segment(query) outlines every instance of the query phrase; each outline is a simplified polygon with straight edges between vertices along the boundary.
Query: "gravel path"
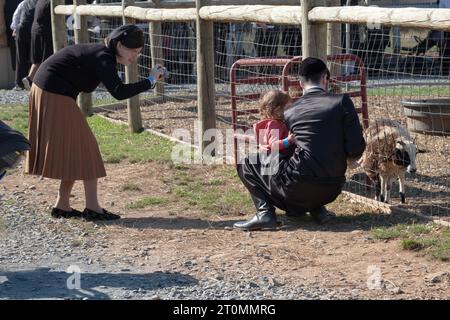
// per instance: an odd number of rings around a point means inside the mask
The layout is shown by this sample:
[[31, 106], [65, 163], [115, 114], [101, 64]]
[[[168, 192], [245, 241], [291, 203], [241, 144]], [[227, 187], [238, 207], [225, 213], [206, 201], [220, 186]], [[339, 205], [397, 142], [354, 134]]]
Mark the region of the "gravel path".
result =
[[22, 90], [17, 91], [13, 90], [0, 90], [0, 105], [5, 104], [24, 104], [28, 103], [28, 91]]
[[[29, 92], [25, 90], [0, 90], [0, 105], [5, 104], [3, 105], [14, 104], [27, 104], [28, 102], [28, 94]], [[103, 90], [98, 90], [94, 92], [93, 99], [96, 100], [108, 99], [112, 99], [112, 96], [107, 92]]]
[[[325, 299], [336, 298], [336, 292], [331, 292], [321, 288], [307, 288], [297, 284], [293, 285], [280, 283], [270, 275], [247, 276], [239, 273], [235, 279], [225, 279], [214, 273], [204, 279], [198, 279], [190, 275], [185, 263], [178, 266], [157, 267], [150, 264], [143, 267], [136, 266], [132, 261], [118, 261], [110, 256], [108, 250], [108, 234], [103, 226], [85, 222], [71, 222], [62, 219], [58, 220], [50, 218], [48, 214], [34, 210], [22, 191], [0, 196], [0, 299], [225, 299]], [[81, 271], [78, 286], [77, 275], [73, 271]], [[346, 295], [341, 293], [338, 298], [342, 298]], [[348, 297], [353, 297], [349, 292]]]

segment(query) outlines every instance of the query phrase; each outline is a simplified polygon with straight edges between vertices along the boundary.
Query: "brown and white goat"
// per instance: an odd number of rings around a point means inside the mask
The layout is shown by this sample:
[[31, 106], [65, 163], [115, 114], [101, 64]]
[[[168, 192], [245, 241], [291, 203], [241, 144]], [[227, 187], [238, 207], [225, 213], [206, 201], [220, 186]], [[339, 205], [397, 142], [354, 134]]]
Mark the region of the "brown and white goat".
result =
[[386, 119], [380, 119], [372, 122], [369, 127], [365, 130], [366, 149], [362, 157], [358, 162], [364, 171], [376, 185], [376, 199], [383, 202], [389, 203], [391, 186], [394, 180], [398, 177], [401, 202], [405, 204], [405, 172], [412, 173], [416, 172], [416, 154], [423, 151], [417, 149], [417, 146], [407, 130], [399, 123], [395, 121]]

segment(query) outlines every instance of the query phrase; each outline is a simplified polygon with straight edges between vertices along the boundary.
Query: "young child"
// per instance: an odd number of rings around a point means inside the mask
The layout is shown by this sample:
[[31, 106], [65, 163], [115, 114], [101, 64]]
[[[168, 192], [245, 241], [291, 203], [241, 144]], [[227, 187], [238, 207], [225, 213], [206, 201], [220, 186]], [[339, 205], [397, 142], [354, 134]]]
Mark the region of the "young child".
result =
[[288, 93], [280, 90], [272, 90], [263, 95], [260, 101], [260, 113], [262, 118], [263, 119], [253, 125], [254, 132], [259, 151], [262, 152], [270, 153], [274, 151], [278, 151], [282, 154], [285, 154], [291, 145], [295, 144], [295, 139], [293, 135], [289, 134], [289, 130], [283, 121], [284, 119], [284, 109], [292, 103], [291, 98]]

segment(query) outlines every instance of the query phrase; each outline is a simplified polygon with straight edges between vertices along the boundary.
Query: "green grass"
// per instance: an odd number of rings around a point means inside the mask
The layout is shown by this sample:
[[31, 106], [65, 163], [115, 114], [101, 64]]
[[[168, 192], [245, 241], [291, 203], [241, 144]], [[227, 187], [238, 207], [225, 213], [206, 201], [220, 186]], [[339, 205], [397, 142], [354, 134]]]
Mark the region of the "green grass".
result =
[[135, 184], [131, 183], [127, 183], [123, 185], [120, 190], [123, 191], [141, 191], [141, 188]]
[[100, 117], [94, 116], [87, 119], [98, 141], [103, 158], [105, 162], [114, 163], [118, 163], [127, 158], [132, 163], [154, 161], [170, 161], [171, 154], [173, 143], [160, 137], [151, 134], [147, 132], [137, 133], [130, 133], [126, 125], [120, 125], [112, 123]]
[[379, 239], [389, 240], [394, 239], [400, 239], [400, 245], [404, 250], [418, 251], [422, 250], [434, 258], [443, 261], [450, 261], [450, 228], [446, 227], [442, 227], [429, 223], [427, 224], [399, 224], [391, 227], [371, 229], [371, 231], [374, 236]]
[[[88, 122], [98, 141], [103, 158], [105, 162], [114, 163], [118, 163], [127, 158], [131, 163], [154, 161], [170, 161], [173, 143], [164, 139], [146, 132], [138, 133], [130, 133], [126, 125], [117, 125], [97, 116], [88, 117]], [[26, 105], [0, 105], [0, 119], [8, 123], [11, 127], [20, 131], [26, 135], [28, 124], [28, 110]]]
[[202, 181], [203, 185], [208, 186], [219, 186], [224, 184], [224, 181], [221, 179], [213, 179], [206, 181], [203, 182]]
[[368, 96], [383, 96], [398, 97], [419, 96], [450, 96], [450, 86], [396, 86], [394, 87], [389, 87], [371, 88], [367, 89]]
[[433, 229], [433, 225], [427, 224], [398, 224], [391, 227], [384, 228], [380, 228], [372, 229], [372, 232], [375, 237], [379, 239], [391, 239], [408, 237], [413, 236], [418, 236], [430, 233]]
[[10, 126], [15, 129], [20, 131], [25, 135], [27, 135], [28, 121], [28, 109], [27, 105], [0, 105], [0, 120], [4, 121]]
[[[241, 191], [231, 185], [234, 182], [239, 182], [237, 177], [231, 173], [235, 171], [234, 167], [216, 167], [214, 176], [208, 179], [193, 177], [187, 172], [185, 172], [183, 168], [175, 173], [173, 181], [175, 185], [171, 193], [185, 203], [185, 207], [199, 209], [207, 214], [213, 213], [222, 215], [235, 214], [243, 210], [252, 211], [253, 207], [248, 193]], [[217, 177], [224, 177], [224, 179], [220, 179]]]
[[439, 236], [431, 237], [433, 238], [428, 239], [432, 244], [430, 248], [429, 253], [435, 258], [441, 261], [450, 261], [450, 228], [448, 227], [444, 229], [443, 230]]
[[161, 205], [166, 204], [168, 203], [168, 199], [163, 198], [159, 197], [144, 197], [144, 198], [138, 201], [127, 204], [125, 206], [126, 209], [140, 209], [155, 205]]
[[402, 240], [401, 241], [401, 245], [403, 249], [408, 250], [414, 251], [423, 249], [424, 248], [424, 244], [421, 241], [412, 239], [404, 239]]
[[194, 182], [190, 183], [186, 183], [175, 188], [175, 196], [185, 199], [185, 204], [191, 207], [198, 208], [207, 213], [230, 214], [234, 214], [240, 210], [245, 209], [251, 210], [252, 206], [250, 200], [249, 195], [233, 189], [225, 189], [217, 186], [209, 187], [206, 186], [200, 182]]
[[5, 221], [0, 217], [0, 233], [4, 232], [7, 228]]

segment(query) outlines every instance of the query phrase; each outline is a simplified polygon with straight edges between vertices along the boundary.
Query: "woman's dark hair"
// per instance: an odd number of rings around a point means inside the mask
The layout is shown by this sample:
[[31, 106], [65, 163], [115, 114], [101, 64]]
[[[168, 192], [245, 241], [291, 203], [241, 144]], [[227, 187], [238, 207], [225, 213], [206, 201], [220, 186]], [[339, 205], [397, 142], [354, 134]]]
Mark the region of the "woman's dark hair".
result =
[[140, 28], [135, 25], [124, 25], [113, 30], [107, 38], [105, 38], [105, 42], [106, 46], [110, 49], [117, 55], [117, 45], [119, 41], [126, 47], [131, 49], [135, 48], [139, 48], [143, 47], [145, 42], [144, 37], [144, 33]]

